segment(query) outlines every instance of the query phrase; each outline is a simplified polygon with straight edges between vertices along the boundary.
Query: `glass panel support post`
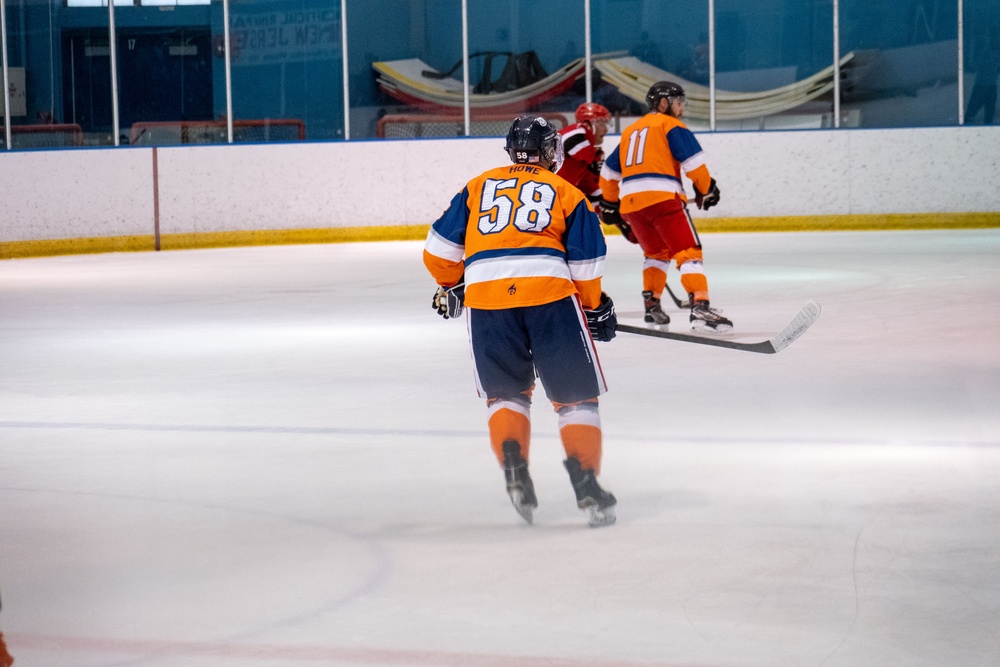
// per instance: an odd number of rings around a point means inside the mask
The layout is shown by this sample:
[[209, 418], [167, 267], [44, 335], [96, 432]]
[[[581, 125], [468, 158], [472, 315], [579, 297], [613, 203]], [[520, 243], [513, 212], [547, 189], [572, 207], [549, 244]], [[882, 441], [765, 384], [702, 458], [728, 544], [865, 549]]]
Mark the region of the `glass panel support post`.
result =
[[223, 8], [224, 56], [226, 107], [227, 135], [227, 143], [232, 144], [234, 140], [233, 119], [232, 72], [231, 71], [231, 42], [230, 19], [230, 0], [222, 0]]
[[833, 41], [833, 63], [834, 67], [833, 72], [834, 81], [833, 96], [833, 128], [839, 128], [841, 123], [840, 118], [841, 114], [840, 110], [841, 92], [840, 38], [839, 17], [839, 0], [833, 0], [832, 9], [833, 15], [832, 19]]
[[709, 91], [710, 113], [710, 130], [714, 132], [716, 129], [716, 45], [715, 4], [715, 0], [709, 0], [708, 5], [709, 39]]
[[587, 104], [593, 101], [593, 95], [591, 75], [592, 61], [591, 22], [591, 4], [590, 0], [584, 0], [585, 44], [585, 97]]
[[341, 0], [341, 29], [342, 51], [342, 72], [343, 84], [342, 88], [344, 117], [344, 140], [350, 140], [350, 109], [349, 86], [348, 47], [347, 6], [347, 0]]
[[958, 109], [958, 126], [964, 125], [964, 42], [963, 38], [964, 30], [964, 7], [963, 0], [957, 0], [957, 44], [958, 48], [957, 61], [957, 69], [958, 79], [957, 83]]
[[471, 112], [470, 95], [469, 72], [469, 46], [468, 23], [468, 5], [467, 0], [462, 0], [461, 6], [462, 16], [462, 49], [463, 71], [463, 92], [464, 128], [466, 138], [471, 136]]
[[3, 93], [4, 115], [5, 145], [7, 150], [12, 150], [11, 106], [10, 102], [9, 75], [7, 48], [6, 11], [5, 0], [0, 0], [0, 48], [2, 48], [2, 73]]
[[120, 126], [117, 63], [116, 33], [114, 3], [114, 0], [108, 0], [108, 7], [109, 29], [109, 50], [111, 83], [112, 105], [112, 121], [113, 145], [116, 147], [120, 146]]

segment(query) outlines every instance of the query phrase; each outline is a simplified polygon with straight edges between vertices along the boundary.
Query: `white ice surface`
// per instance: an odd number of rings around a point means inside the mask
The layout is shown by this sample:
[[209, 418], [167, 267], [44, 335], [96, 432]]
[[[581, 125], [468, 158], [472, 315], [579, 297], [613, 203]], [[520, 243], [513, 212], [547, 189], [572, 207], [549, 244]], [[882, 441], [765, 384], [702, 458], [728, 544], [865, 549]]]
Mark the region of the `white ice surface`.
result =
[[[602, 482], [619, 497], [617, 526], [588, 530], [565, 475], [554, 415], [541, 390], [536, 393], [531, 463], [540, 502], [534, 527], [523, 524], [510, 506], [486, 437], [484, 404], [475, 394], [465, 327], [431, 312], [432, 283], [421, 263], [420, 242], [249, 248], [0, 261], [0, 626], [19, 667], [308, 665], [535, 666], [994, 666], [1000, 663], [1000, 230], [955, 231], [705, 235], [712, 301], [734, 320], [740, 340], [759, 340], [781, 329], [809, 298], [821, 302], [824, 312], [810, 331], [778, 355], [762, 355], [626, 334], [599, 347], [610, 390], [600, 401], [606, 441]], [[605, 283], [623, 322], [641, 320], [639, 252], [619, 237], [612, 237]]]

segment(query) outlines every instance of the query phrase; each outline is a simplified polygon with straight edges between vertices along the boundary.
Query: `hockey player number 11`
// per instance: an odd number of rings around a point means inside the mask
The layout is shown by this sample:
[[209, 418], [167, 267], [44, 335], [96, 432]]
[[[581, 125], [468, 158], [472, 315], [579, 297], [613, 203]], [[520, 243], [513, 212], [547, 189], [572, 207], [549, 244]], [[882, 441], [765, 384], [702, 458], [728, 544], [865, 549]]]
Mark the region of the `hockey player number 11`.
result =
[[647, 127], [639, 131], [634, 131], [629, 135], [625, 166], [630, 166], [642, 164], [644, 156], [644, 151], [647, 135], [649, 128]]

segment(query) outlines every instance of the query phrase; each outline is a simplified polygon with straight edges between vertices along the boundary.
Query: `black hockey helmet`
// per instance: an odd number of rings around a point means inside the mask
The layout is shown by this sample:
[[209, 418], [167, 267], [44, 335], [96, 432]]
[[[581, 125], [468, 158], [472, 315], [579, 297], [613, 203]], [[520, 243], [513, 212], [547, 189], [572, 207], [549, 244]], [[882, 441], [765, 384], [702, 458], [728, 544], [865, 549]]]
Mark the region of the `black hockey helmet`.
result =
[[651, 111], [658, 109], [660, 99], [667, 98], [669, 103], [673, 99], [678, 98], [686, 102], [686, 97], [684, 89], [678, 84], [667, 81], [661, 81], [652, 85], [646, 95], [646, 101]]
[[556, 172], [561, 165], [563, 158], [563, 152], [561, 138], [556, 129], [541, 116], [529, 115], [521, 115], [514, 120], [507, 135], [505, 149], [514, 163], [536, 164], [543, 158], [549, 162], [551, 171]]

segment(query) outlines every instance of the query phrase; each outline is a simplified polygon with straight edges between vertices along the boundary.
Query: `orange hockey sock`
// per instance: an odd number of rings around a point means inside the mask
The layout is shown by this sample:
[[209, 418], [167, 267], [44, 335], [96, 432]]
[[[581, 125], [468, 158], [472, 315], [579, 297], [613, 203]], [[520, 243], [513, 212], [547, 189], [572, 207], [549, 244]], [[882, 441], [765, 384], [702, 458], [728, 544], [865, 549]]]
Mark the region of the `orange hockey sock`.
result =
[[708, 300], [708, 290], [707, 279], [703, 273], [689, 273], [681, 275], [681, 282], [686, 293], [693, 295], [693, 301], [699, 301]]
[[567, 457], [577, 458], [583, 469], [592, 469], [599, 475], [602, 455], [602, 435], [597, 398], [586, 401], [570, 404], [553, 403], [559, 416], [560, 435]]
[[491, 447], [501, 466], [505, 463], [502, 446], [506, 440], [515, 440], [520, 444], [521, 454], [528, 461], [530, 441], [530, 421], [528, 409], [519, 403], [511, 401], [496, 401], [489, 407], [490, 413], [488, 423]]
[[654, 298], [660, 298], [665, 288], [667, 277], [664, 264], [659, 262], [652, 264], [647, 257], [642, 273], [643, 281], [643, 291], [647, 291], [652, 292]]

